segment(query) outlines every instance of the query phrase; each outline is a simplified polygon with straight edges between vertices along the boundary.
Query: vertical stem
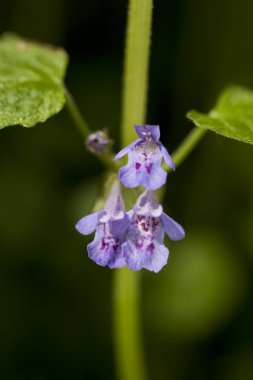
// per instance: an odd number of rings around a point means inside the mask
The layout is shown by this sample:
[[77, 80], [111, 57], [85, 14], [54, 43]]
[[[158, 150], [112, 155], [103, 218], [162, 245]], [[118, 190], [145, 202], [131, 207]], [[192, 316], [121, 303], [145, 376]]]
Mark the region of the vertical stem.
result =
[[140, 311], [140, 273], [131, 271], [126, 268], [115, 270], [114, 285], [114, 312], [115, 318], [114, 322], [115, 336], [115, 353], [117, 376], [121, 380], [145, 380], [147, 379], [143, 355], [141, 334]]
[[[153, 0], [130, 0], [129, 7], [127, 27], [127, 34], [125, 55], [124, 78], [123, 104], [122, 115], [122, 146], [124, 147], [136, 138], [133, 126], [135, 124], [143, 124], [145, 120], [146, 110], [148, 70], [151, 29], [152, 13]], [[113, 300], [114, 304], [114, 336], [116, 367], [119, 380], [147, 380], [146, 372], [143, 355], [142, 338], [142, 330], [140, 320], [140, 273], [131, 271], [126, 268], [115, 270], [114, 285], [114, 296]]]
[[135, 132], [133, 128], [133, 124], [141, 124], [145, 121], [146, 111], [148, 79], [149, 55], [150, 46], [152, 14], [153, 0], [130, 0], [129, 5], [126, 42], [125, 51], [124, 84], [122, 118], [122, 145], [126, 145], [136, 139]]

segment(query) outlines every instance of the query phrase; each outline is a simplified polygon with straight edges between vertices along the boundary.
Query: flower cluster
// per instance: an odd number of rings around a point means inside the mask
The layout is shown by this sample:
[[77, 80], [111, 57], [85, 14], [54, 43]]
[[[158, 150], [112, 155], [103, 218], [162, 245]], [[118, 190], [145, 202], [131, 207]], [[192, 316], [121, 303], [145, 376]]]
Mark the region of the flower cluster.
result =
[[132, 210], [125, 212], [119, 181], [115, 182], [104, 208], [81, 219], [76, 225], [76, 230], [85, 236], [96, 231], [94, 241], [87, 246], [89, 257], [99, 265], [114, 268], [126, 266], [133, 270], [139, 270], [143, 268], [157, 273], [167, 263], [169, 251], [163, 243], [165, 234], [172, 240], [182, 240], [185, 235], [183, 228], [171, 218], [163, 212], [163, 208], [157, 201], [152, 191], [160, 187], [166, 182], [167, 174], [161, 165], [163, 159], [168, 166], [175, 170], [174, 164], [169, 154], [159, 140], [160, 134], [159, 126], [143, 125], [145, 126], [134, 126], [139, 138], [117, 154], [114, 161], [128, 154], [128, 164], [119, 170], [119, 180], [127, 187], [132, 188], [138, 186], [142, 186], [146, 188], [137, 200]]

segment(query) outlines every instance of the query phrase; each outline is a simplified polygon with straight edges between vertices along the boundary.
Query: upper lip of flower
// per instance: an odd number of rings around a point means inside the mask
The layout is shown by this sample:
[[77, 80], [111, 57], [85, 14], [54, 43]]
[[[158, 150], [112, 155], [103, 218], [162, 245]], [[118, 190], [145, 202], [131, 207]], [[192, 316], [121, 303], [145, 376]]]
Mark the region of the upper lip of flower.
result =
[[152, 191], [148, 190], [145, 190], [139, 197], [134, 207], [134, 211], [139, 215], [150, 216], [155, 217], [159, 217], [163, 214], [163, 209], [162, 205], [158, 203], [156, 199], [154, 197]]
[[158, 125], [134, 125], [136, 132], [141, 139], [145, 139], [146, 138], [151, 139], [155, 141], [158, 141], [160, 137], [160, 129]]

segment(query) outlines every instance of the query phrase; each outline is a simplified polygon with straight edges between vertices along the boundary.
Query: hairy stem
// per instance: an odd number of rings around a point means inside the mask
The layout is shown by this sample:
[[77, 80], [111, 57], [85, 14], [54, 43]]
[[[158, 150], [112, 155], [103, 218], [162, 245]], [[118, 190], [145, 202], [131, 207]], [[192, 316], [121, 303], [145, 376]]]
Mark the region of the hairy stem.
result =
[[148, 77], [149, 57], [151, 34], [152, 10], [153, 4], [153, 0], [130, 0], [129, 5], [126, 42], [125, 51], [125, 59], [123, 83], [124, 87], [123, 97], [122, 120], [122, 145], [126, 146], [127, 144], [136, 139], [135, 132], [133, 126], [135, 124], [141, 124], [145, 121], [146, 111]]
[[[122, 116], [122, 147], [126, 146], [136, 138], [133, 126], [135, 124], [142, 124], [145, 122], [147, 94], [148, 72], [150, 42], [153, 0], [130, 0], [129, 5], [125, 54], [124, 77], [123, 103]], [[142, 330], [140, 320], [140, 272], [135, 272], [131, 271], [127, 268], [123, 268], [114, 272], [114, 283], [113, 306], [114, 318], [113, 322], [114, 326], [114, 333], [115, 355], [117, 375], [119, 380], [146, 380], [147, 378], [143, 352], [142, 339]]]
[[115, 270], [114, 279], [114, 318], [115, 340], [115, 356], [117, 367], [117, 371], [118, 379], [123, 380], [147, 380], [143, 356], [141, 333], [140, 312], [140, 273], [131, 271], [126, 268]]

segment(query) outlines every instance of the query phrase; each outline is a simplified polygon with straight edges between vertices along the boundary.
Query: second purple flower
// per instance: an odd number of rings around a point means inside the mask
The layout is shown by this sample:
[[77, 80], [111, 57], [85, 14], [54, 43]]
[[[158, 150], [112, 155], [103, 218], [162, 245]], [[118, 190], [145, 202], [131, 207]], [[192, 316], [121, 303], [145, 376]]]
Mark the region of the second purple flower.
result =
[[99, 211], [84, 217], [76, 223], [76, 230], [83, 235], [88, 235], [96, 231], [94, 240], [87, 245], [88, 256], [100, 266], [107, 266], [110, 268], [117, 268], [125, 266], [126, 262], [122, 252], [122, 243], [125, 241], [129, 222], [129, 218], [125, 212], [123, 201], [121, 196], [119, 183], [116, 181], [112, 188], [104, 208]]
[[144, 268], [150, 271], [159, 272], [166, 263], [168, 259], [169, 251], [163, 242], [164, 240], [164, 234], [168, 235], [170, 239], [175, 241], [183, 239], [185, 235], [184, 228], [163, 212], [163, 207], [159, 204], [151, 191], [146, 190], [145, 192], [141, 194], [132, 210], [128, 212], [130, 223], [128, 230], [128, 237], [122, 246], [123, 255], [125, 258], [128, 267], [133, 270], [139, 270]]

